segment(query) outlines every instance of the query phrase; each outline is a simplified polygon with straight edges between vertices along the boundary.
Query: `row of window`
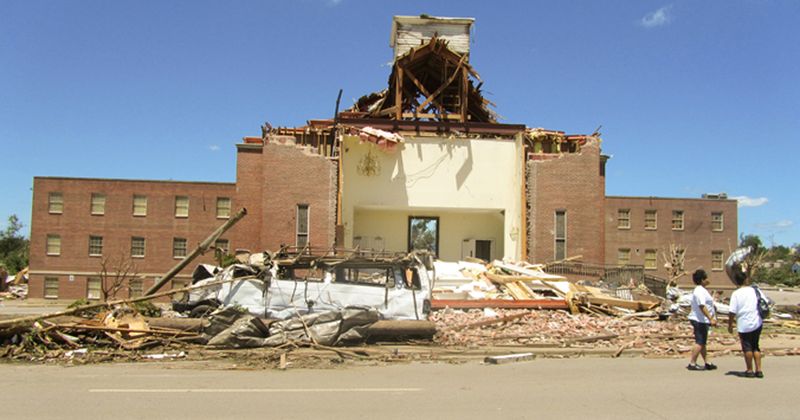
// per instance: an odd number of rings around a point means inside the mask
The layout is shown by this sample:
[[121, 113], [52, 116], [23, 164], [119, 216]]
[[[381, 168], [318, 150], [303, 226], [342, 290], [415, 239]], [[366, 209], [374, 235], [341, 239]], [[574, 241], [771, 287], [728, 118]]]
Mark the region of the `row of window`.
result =
[[[644, 268], [647, 270], [658, 270], [657, 261], [657, 251], [654, 249], [644, 249]], [[723, 251], [712, 251], [711, 256], [711, 269], [714, 271], [719, 271], [723, 270], [724, 259], [724, 255]], [[617, 256], [617, 264], [621, 266], [628, 265], [630, 264], [631, 256], [631, 248], [619, 248]]]
[[[130, 256], [136, 258], [144, 258], [146, 254], [146, 238], [135, 236], [131, 237]], [[62, 243], [60, 235], [48, 234], [46, 240], [46, 254], [49, 256], [59, 256], [61, 253]], [[103, 256], [103, 236], [90, 235], [88, 243], [88, 256]], [[174, 258], [181, 258], [187, 256], [188, 246], [188, 242], [186, 238], [182, 238], [174, 237], [172, 249]], [[230, 249], [230, 245], [228, 239], [218, 239], [215, 243], [215, 248], [223, 250], [228, 253]]]
[[[102, 277], [90, 277], [86, 278], [86, 293], [85, 295], [88, 300], [100, 300], [103, 296], [103, 284]], [[51, 299], [58, 299], [59, 295], [60, 277], [45, 277], [44, 282], [44, 298]], [[127, 290], [128, 298], [134, 298], [143, 296], [144, 290], [143, 279], [131, 279], [127, 285]], [[172, 288], [175, 289], [187, 287], [189, 284], [189, 279], [172, 279]], [[72, 275], [68, 281], [75, 281]], [[117, 298], [124, 297], [117, 294]]]
[[[105, 214], [106, 202], [106, 195], [102, 193], [92, 193], [90, 200], [90, 214], [96, 216], [101, 216]], [[148, 201], [147, 196], [134, 194], [132, 198], [132, 215], [136, 217], [143, 217], [147, 216], [148, 210]], [[62, 214], [64, 209], [64, 201], [62, 192], [50, 192], [48, 196], [48, 210], [50, 214]], [[189, 196], [174, 196], [174, 215], [178, 218], [185, 218], [189, 217]], [[216, 218], [229, 218], [231, 215], [231, 199], [228, 197], [217, 197], [216, 202]]]
[[[644, 230], [657, 230], [658, 226], [658, 215], [657, 210], [651, 209], [647, 209], [644, 213]], [[631, 209], [618, 209], [617, 214], [617, 225], [618, 229], [631, 229]], [[684, 224], [685, 215], [683, 210], [672, 210], [671, 230], [684, 230], [685, 222]], [[724, 230], [723, 216], [723, 212], [711, 212], [711, 231], [720, 232]]]

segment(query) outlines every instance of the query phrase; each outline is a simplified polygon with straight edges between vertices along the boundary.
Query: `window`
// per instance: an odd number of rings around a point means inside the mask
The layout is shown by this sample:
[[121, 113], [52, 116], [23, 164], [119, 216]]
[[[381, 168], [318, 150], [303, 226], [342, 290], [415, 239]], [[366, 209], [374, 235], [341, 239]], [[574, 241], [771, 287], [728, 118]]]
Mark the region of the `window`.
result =
[[187, 253], [187, 240], [184, 238], [173, 238], [173, 258], [181, 258], [186, 257]]
[[189, 286], [190, 280], [185, 278], [176, 278], [172, 280], [172, 289], [180, 289], [185, 288]]
[[645, 230], [657, 230], [657, 210], [645, 210], [645, 214], [644, 223]]
[[175, 196], [175, 217], [184, 218], [189, 217], [189, 200], [187, 196]]
[[630, 209], [618, 209], [618, 229], [630, 229]]
[[147, 212], [147, 197], [142, 195], [133, 195], [133, 216], [146, 216]]
[[45, 277], [44, 282], [44, 298], [53, 299], [57, 299], [59, 296], [59, 279], [56, 277]]
[[557, 210], [555, 213], [555, 248], [554, 257], [556, 261], [559, 261], [565, 259], [567, 254], [566, 249], [566, 211], [562, 210]]
[[46, 254], [54, 256], [60, 255], [61, 249], [61, 239], [59, 235], [47, 235], [46, 244]]
[[395, 287], [396, 282], [403, 282], [402, 273], [391, 268], [367, 267], [341, 267], [336, 269], [336, 282], [365, 284], [391, 288]]
[[88, 277], [87, 282], [87, 300], [97, 300], [101, 299], [102, 295], [102, 279], [99, 277]]
[[104, 215], [105, 211], [106, 198], [105, 194], [92, 193], [91, 198], [91, 215]]
[[217, 239], [215, 242], [214, 247], [224, 253], [230, 253], [229, 242], [229, 240], [225, 239]]
[[143, 296], [143, 283], [142, 279], [131, 279], [129, 282], [129, 297], [134, 298]]
[[89, 236], [89, 256], [101, 256], [103, 252], [103, 236]]
[[657, 270], [657, 255], [656, 250], [652, 249], [646, 249], [644, 257], [644, 268], [647, 270]]
[[216, 217], [224, 219], [230, 218], [231, 214], [231, 199], [227, 197], [218, 197], [216, 205]]
[[431, 252], [435, 255], [438, 255], [439, 217], [420, 217], [410, 216], [408, 219], [408, 236], [409, 240], [408, 247], [408, 251], [419, 250], [427, 250]]
[[674, 210], [672, 213], [672, 230], [683, 230], [684, 228], [684, 212], [681, 210]]
[[131, 257], [145, 257], [145, 244], [146, 246], [145, 238], [141, 237], [131, 237]]
[[629, 265], [630, 261], [630, 256], [631, 250], [628, 248], [620, 248], [622, 249], [618, 249], [618, 253], [617, 264], [621, 266]]
[[712, 251], [711, 265], [712, 271], [721, 271], [723, 270], [723, 266], [724, 256], [722, 251]]
[[51, 192], [48, 196], [48, 212], [51, 214], [62, 214], [63, 210], [63, 196], [61, 192]]
[[309, 242], [309, 214], [310, 210], [308, 205], [304, 204], [298, 204], [297, 209], [296, 240], [296, 245], [299, 247], [305, 247]]
[[723, 218], [723, 213], [721, 212], [712, 212], [711, 215], [712, 223], [711, 221], [712, 231], [723, 231], [724, 227]]

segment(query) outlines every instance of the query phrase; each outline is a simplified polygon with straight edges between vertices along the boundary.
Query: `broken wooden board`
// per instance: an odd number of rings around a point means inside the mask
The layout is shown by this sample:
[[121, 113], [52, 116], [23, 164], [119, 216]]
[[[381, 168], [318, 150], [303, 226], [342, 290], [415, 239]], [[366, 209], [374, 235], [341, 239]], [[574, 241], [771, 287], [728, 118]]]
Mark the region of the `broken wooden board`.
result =
[[498, 356], [489, 356], [484, 359], [484, 362], [488, 364], [502, 364], [533, 360], [535, 357], [533, 353], [519, 353], [517, 354], [513, 354]]

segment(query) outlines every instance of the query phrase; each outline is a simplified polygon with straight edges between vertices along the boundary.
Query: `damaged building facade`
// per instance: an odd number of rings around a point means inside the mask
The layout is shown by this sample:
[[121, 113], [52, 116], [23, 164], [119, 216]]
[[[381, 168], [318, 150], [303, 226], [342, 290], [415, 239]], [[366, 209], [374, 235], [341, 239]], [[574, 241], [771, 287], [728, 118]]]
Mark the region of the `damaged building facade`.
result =
[[[312, 119], [303, 127], [262, 127], [262, 136], [244, 138], [237, 146], [236, 183], [226, 184], [76, 179], [37, 177], [34, 182], [31, 246], [31, 298], [94, 298], [101, 254], [92, 253], [92, 241], [102, 240], [128, 252], [137, 264], [137, 275], [146, 290], [168, 268], [165, 261], [181, 258], [175, 243], [193, 246], [218, 223], [219, 205], [227, 213], [245, 206], [249, 215], [230, 230], [221, 249], [275, 250], [282, 246], [367, 249], [394, 252], [428, 248], [442, 260], [507, 258], [541, 263], [569, 259], [598, 266], [637, 265], [656, 276], [666, 277], [661, 251], [673, 243], [687, 250], [687, 270], [703, 265], [721, 283], [725, 276], [715, 271], [721, 255], [724, 260], [737, 243], [737, 202], [718, 196], [695, 199], [612, 197], [605, 196], [605, 165], [599, 135], [568, 135], [563, 132], [498, 122], [492, 104], [482, 94], [483, 81], [469, 62], [472, 18], [394, 17], [390, 42], [395, 58], [386, 88], [364, 96], [331, 119]], [[135, 209], [154, 187], [159, 190], [161, 210], [136, 218]], [[92, 213], [99, 197], [104, 197], [104, 216]], [[62, 213], [51, 211], [60, 194]], [[148, 248], [144, 255], [135, 255], [143, 241]], [[57, 236], [61, 253], [53, 252]]]

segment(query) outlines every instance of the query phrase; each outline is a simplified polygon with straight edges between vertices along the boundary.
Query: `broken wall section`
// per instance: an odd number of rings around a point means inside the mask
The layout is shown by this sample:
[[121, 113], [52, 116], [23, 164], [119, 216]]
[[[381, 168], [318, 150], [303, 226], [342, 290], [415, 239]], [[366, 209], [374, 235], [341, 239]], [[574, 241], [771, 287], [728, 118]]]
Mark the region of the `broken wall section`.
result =
[[556, 226], [556, 211], [565, 211], [566, 217], [566, 257], [581, 255], [583, 262], [597, 264], [604, 263], [604, 217], [605, 179], [600, 150], [600, 139], [595, 137], [586, 137], [586, 141], [576, 153], [529, 154], [527, 164], [526, 189], [528, 242], [528, 261], [541, 263], [555, 260]]
[[[238, 202], [249, 202], [259, 211], [250, 213], [255, 221], [250, 221], [248, 228], [240, 227], [240, 236], [234, 246], [248, 248], [252, 250], [277, 250], [281, 244], [296, 245], [298, 229], [298, 205], [308, 205], [308, 240], [312, 246], [327, 247], [334, 245], [338, 188], [338, 160], [320, 155], [313, 147], [296, 145], [294, 137], [271, 135], [266, 143], [258, 144], [261, 154], [250, 152], [245, 155], [240, 151], [239, 173], [237, 177], [237, 194], [242, 194]], [[253, 154], [260, 157], [254, 159]]]

